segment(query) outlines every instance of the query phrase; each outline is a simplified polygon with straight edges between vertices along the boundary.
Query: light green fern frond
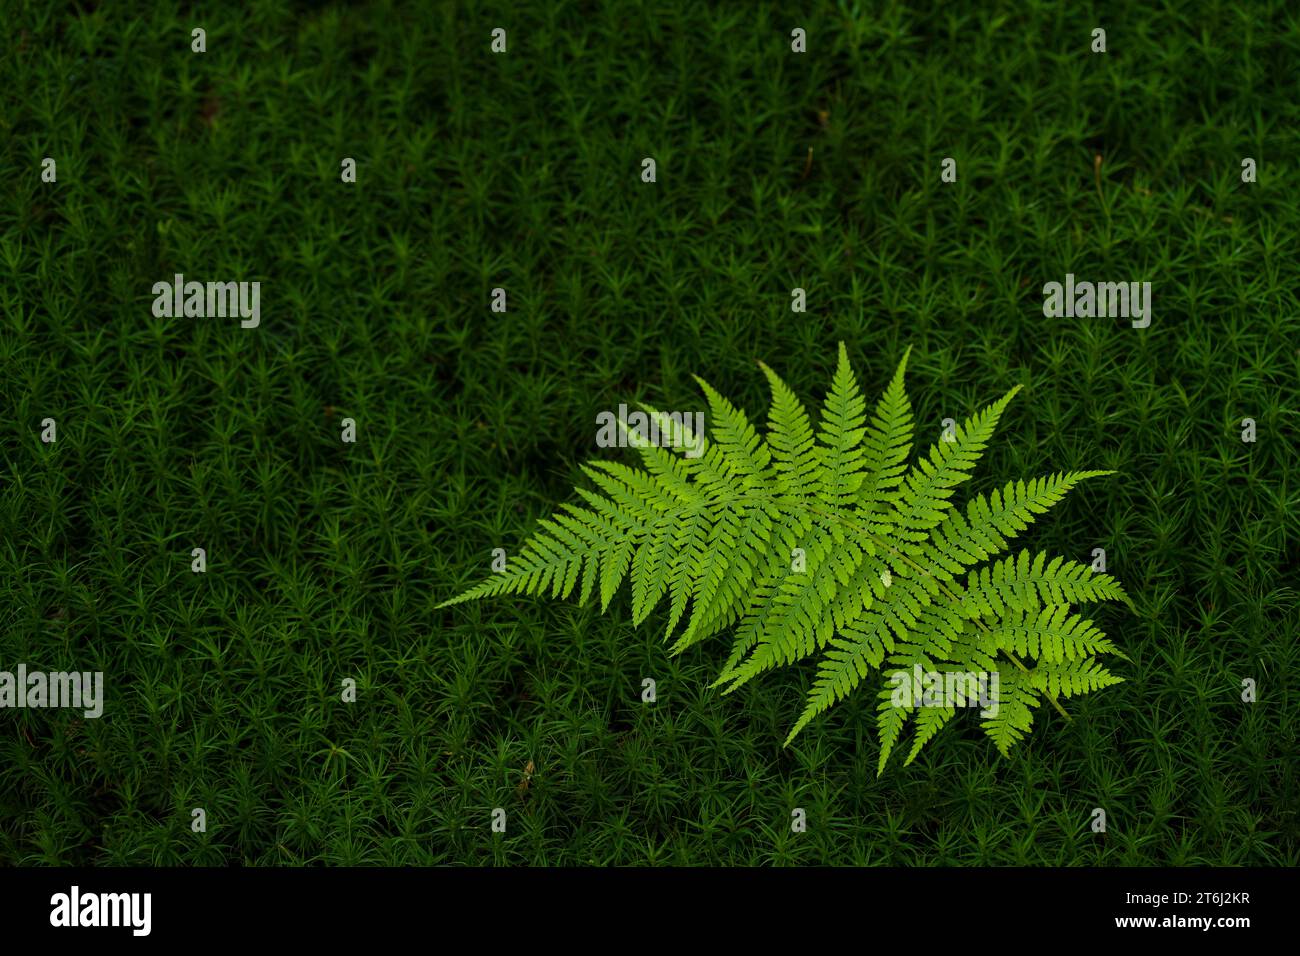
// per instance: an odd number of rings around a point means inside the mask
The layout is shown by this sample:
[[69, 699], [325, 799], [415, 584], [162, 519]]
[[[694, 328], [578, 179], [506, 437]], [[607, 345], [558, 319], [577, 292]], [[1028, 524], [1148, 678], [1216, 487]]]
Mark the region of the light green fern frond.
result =
[[1081, 471], [1011, 482], [956, 509], [953, 494], [972, 474], [1018, 388], [970, 416], [908, 467], [915, 425], [904, 387], [907, 353], [870, 416], [842, 343], [831, 387], [815, 427], [804, 405], [772, 369], [759, 364], [772, 392], [765, 435], [708, 383], [696, 378], [707, 400], [712, 425], [709, 439], [689, 433], [684, 418], [641, 406], [653, 428], [643, 435], [624, 431], [644, 467], [598, 461], [582, 468], [593, 487], [576, 489], [585, 505], [566, 505], [539, 525], [505, 569], [440, 606], [504, 594], [576, 595], [583, 604], [598, 593], [603, 613], [624, 581], [630, 579], [632, 623], [639, 626], [665, 603], [665, 636], [674, 654], [734, 627], [730, 652], [716, 683], [730, 693], [770, 669], [819, 654], [813, 688], [785, 743], [874, 674], [885, 683], [876, 696], [880, 772], [910, 724], [914, 727], [907, 763], [964, 709], [976, 707], [981, 727], [1004, 755], [1030, 731], [1036, 707], [1097, 690], [1120, 681], [1099, 662], [1100, 655], [1123, 656], [1092, 620], [1075, 611], [1074, 606], [1112, 600], [1132, 604], [1117, 580], [1078, 562], [1025, 549], [998, 559], [1013, 540], [1082, 481], [1111, 472]]

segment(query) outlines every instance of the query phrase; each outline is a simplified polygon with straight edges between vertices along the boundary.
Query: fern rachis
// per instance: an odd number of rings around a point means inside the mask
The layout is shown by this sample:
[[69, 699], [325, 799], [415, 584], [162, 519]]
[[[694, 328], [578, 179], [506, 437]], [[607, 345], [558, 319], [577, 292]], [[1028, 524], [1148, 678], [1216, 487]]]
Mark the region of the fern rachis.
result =
[[[981, 673], [998, 692], [997, 704], [982, 711], [984, 729], [1004, 755], [1031, 728], [1034, 709], [1044, 698], [1064, 714], [1057, 697], [1086, 693], [1120, 681], [1098, 661], [1098, 654], [1121, 654], [1093, 623], [1072, 610], [1077, 603], [1128, 599], [1116, 580], [1085, 565], [1025, 550], [999, 558], [1017, 535], [1082, 480], [1112, 473], [1088, 470], [1011, 483], [954, 509], [951, 499], [981, 457], [1018, 387], [970, 417], [908, 468], [913, 438], [912, 410], [903, 387], [906, 353], [871, 417], [841, 343], [836, 371], [816, 429], [796, 396], [769, 367], [759, 363], [773, 394], [764, 438], [732, 404], [699, 378], [713, 419], [711, 441], [697, 435], [687, 454], [630, 435], [645, 468], [595, 461], [583, 470], [598, 490], [576, 489], [587, 507], [567, 504], [540, 525], [507, 568], [441, 606], [499, 594], [578, 594], [584, 604], [599, 590], [602, 613], [625, 578], [631, 578], [633, 625], [667, 601], [666, 640], [684, 625], [670, 652], [678, 653], [733, 626], [732, 650], [717, 681], [729, 693], [767, 670], [820, 654], [820, 664], [808, 701], [785, 743], [875, 672], [899, 687], [898, 675], [917, 672], [959, 683]], [[956, 713], [952, 701], [907, 703], [886, 685], [877, 708], [881, 769], [912, 716], [917, 730], [908, 763]], [[646, 407], [669, 446], [676, 446], [681, 421]]]

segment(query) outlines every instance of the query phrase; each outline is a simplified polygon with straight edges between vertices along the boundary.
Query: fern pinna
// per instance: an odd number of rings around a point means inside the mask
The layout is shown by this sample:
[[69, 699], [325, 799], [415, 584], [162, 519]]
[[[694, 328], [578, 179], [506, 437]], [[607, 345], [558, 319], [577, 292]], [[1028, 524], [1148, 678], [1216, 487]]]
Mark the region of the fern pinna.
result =
[[684, 625], [671, 650], [675, 654], [736, 624], [731, 653], [716, 683], [730, 692], [767, 670], [820, 653], [820, 665], [805, 708], [785, 742], [878, 670], [886, 677], [877, 708], [880, 773], [910, 717], [916, 722], [908, 764], [963, 705], [971, 707], [979, 674], [981, 725], [1004, 755], [1031, 727], [1033, 711], [1044, 697], [1065, 714], [1057, 700], [1117, 683], [1096, 656], [1109, 653], [1124, 657], [1093, 623], [1070, 610], [1076, 603], [1127, 597], [1115, 579], [1079, 563], [1026, 551], [994, 561], [1016, 536], [1083, 479], [1112, 473], [1080, 470], [1014, 483], [969, 501], [963, 514], [949, 502], [956, 486], [968, 479], [1017, 387], [946, 434], [909, 468], [914, 422], [903, 384], [906, 353], [871, 418], [841, 342], [837, 368], [816, 432], [797, 396], [762, 362], [772, 393], [766, 441], [730, 402], [697, 377], [711, 410], [712, 440], [683, 452], [682, 419], [642, 406], [661, 437], [620, 424], [645, 469], [600, 460], [583, 469], [600, 492], [577, 488], [587, 507], [565, 504], [525, 544], [504, 570], [441, 606], [508, 593], [568, 596], [577, 588], [584, 604], [599, 590], [602, 613], [626, 576], [631, 579], [633, 625], [639, 625], [666, 598], [668, 607], [665, 640]]

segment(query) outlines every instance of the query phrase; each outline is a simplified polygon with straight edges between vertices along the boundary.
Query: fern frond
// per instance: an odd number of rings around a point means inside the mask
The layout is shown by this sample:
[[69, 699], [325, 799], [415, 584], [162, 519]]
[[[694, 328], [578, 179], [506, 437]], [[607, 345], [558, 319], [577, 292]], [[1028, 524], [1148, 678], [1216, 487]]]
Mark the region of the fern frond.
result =
[[777, 475], [777, 485], [783, 495], [801, 498], [817, 499], [821, 490], [821, 469], [813, 429], [806, 411], [793, 392], [766, 364], [760, 362], [759, 366], [770, 383], [772, 402], [769, 412], [768, 442], [772, 451], [773, 467]]
[[1082, 480], [1112, 472], [1084, 470], [1013, 482], [954, 509], [953, 494], [972, 474], [1018, 387], [973, 415], [908, 467], [914, 424], [904, 387], [907, 353], [870, 415], [842, 342], [817, 427], [794, 392], [766, 365], [758, 363], [772, 390], [765, 435], [708, 383], [697, 378], [711, 412], [710, 438], [689, 431], [687, 418], [640, 406], [652, 427], [643, 436], [619, 422], [643, 466], [594, 461], [581, 469], [591, 486], [576, 489], [582, 505], [567, 504], [539, 524], [504, 570], [439, 606], [510, 593], [599, 599], [604, 612], [625, 580], [630, 580], [632, 624], [641, 625], [664, 603], [665, 640], [684, 626], [669, 652], [676, 654], [734, 626], [731, 651], [716, 682], [730, 693], [768, 670], [821, 654], [805, 706], [785, 744], [872, 675], [923, 674], [927, 687], [941, 686], [945, 697], [901, 700], [889, 685], [876, 698], [881, 773], [913, 714], [916, 728], [907, 764], [969, 703], [972, 680], [999, 689], [980, 715], [982, 728], [1004, 754], [1030, 731], [1036, 706], [1104, 688], [1121, 680], [1098, 663], [1097, 654], [1123, 656], [1093, 622], [1074, 612], [1073, 606], [1112, 599], [1132, 605], [1117, 579], [1075, 562], [1026, 549], [998, 559], [1010, 542]]
[[904, 390], [904, 375], [911, 347], [905, 352], [889, 385], [875, 408], [873, 416], [866, 429], [864, 443], [866, 473], [858, 495], [858, 513], [862, 516], [870, 516], [891, 500], [891, 494], [902, 482], [911, 448], [913, 433], [912, 409]]
[[1051, 663], [1041, 663], [1030, 671], [1027, 678], [1031, 686], [1054, 696], [1073, 697], [1124, 681], [1121, 677], [1112, 674], [1092, 657], [1079, 660]]
[[1047, 606], [1037, 611], [1008, 611], [1005, 617], [990, 628], [989, 641], [1000, 649], [1050, 662], [1075, 661], [1096, 653], [1113, 652], [1114, 646], [1091, 621], [1070, 613], [1068, 606]]
[[843, 342], [839, 344], [837, 367], [831, 389], [824, 402], [820, 429], [817, 436], [822, 494], [828, 505], [838, 508], [847, 506], [853, 502], [863, 482], [866, 457], [861, 443], [866, 431], [865, 402], [849, 363]]
[[904, 578], [891, 583], [890, 599], [876, 606], [858, 622], [842, 629], [841, 633], [833, 638], [824, 654], [804, 711], [787, 737], [787, 744], [814, 718], [845, 697], [876, 669], [880, 667], [887, 655], [894, 652], [898, 642], [908, 639], [927, 599], [927, 590], [914, 579]]
[[965, 516], [954, 510], [943, 524], [934, 529], [926, 546], [919, 553], [918, 558], [937, 575], [949, 579], [965, 571], [969, 566], [998, 554], [1039, 516], [1061, 501], [1077, 483], [1088, 478], [1109, 475], [1113, 471], [1085, 471], [1059, 474], [1031, 480], [1008, 482], [1002, 490], [975, 497], [968, 505]]
[[967, 480], [971, 471], [985, 449], [1006, 406], [1020, 389], [1017, 385], [1001, 399], [957, 426], [953, 440], [936, 442], [929, 451], [905, 477], [891, 513], [882, 520], [889, 532], [909, 554], [920, 551], [919, 543], [926, 540], [931, 530], [941, 524], [950, 506], [949, 499], [957, 485]]
[[1031, 560], [1029, 550], [1022, 550], [1016, 559], [1009, 557], [971, 572], [964, 588], [956, 589], [962, 613], [972, 619], [986, 615], [998, 615], [1007, 610], [1030, 610], [1049, 605], [1065, 605], [1110, 599], [1128, 601], [1127, 595], [1114, 577], [1093, 571], [1089, 566], [1057, 557], [1047, 563], [1047, 554], [1041, 551]]
[[1038, 702], [1037, 695], [1026, 677], [1018, 670], [1004, 668], [999, 671], [999, 691], [996, 712], [983, 718], [981, 722], [984, 731], [993, 741], [1003, 756], [1008, 756], [1012, 746], [1024, 737], [1032, 728], [1034, 710]]
[[923, 708], [918, 714], [915, 721], [916, 727], [912, 748], [904, 763], [905, 766], [913, 762], [920, 752], [923, 746], [927, 743], [957, 714], [956, 706], [946, 705], [941, 707]]
[[697, 375], [695, 379], [705, 393], [711, 409], [713, 442], [729, 475], [739, 481], [739, 488], [746, 488], [767, 483], [771, 453], [743, 412], [737, 409]]
[[903, 728], [914, 708], [910, 702], [904, 703], [897, 699], [897, 688], [887, 687], [878, 693], [877, 718], [877, 730], [880, 747], [877, 775], [882, 773], [890, 755], [901, 734]]
[[772, 667], [802, 659], [828, 643], [833, 633], [832, 619], [826, 612], [846, 576], [851, 574], [863, 559], [865, 553], [852, 542], [843, 539], [826, 543], [814, 542], [807, 553], [807, 569], [804, 573], [787, 575], [770, 597], [771, 613], [764, 615], [753, 636], [754, 651], [743, 666], [723, 673], [715, 684], [731, 682], [725, 693], [730, 693], [753, 677]]

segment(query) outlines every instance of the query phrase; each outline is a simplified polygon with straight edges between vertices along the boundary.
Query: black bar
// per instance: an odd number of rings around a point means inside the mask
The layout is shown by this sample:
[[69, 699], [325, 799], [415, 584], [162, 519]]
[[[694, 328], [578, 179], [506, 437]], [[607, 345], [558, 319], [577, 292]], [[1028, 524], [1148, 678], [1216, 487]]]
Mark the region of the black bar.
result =
[[[668, 931], [697, 935], [809, 934], [826, 921], [841, 921], [867, 941], [890, 930], [944, 945], [966, 945], [1013, 930], [1069, 941], [1098, 937], [1184, 940], [1193, 934], [1227, 943], [1253, 931], [1286, 932], [1293, 875], [1285, 870], [1243, 869], [758, 869], [740, 872], [712, 869], [228, 869], [0, 869], [0, 916], [7, 944], [34, 936], [118, 938], [129, 944], [143, 939], [212, 943], [283, 939], [296, 944], [362, 942], [410, 934], [449, 946], [464, 933], [486, 946], [528, 949], [586, 938], [628, 942]], [[132, 927], [51, 926], [60, 893], [70, 908], [73, 885], [87, 917], [101, 906], [102, 894], [149, 893], [149, 935], [137, 938]], [[1154, 919], [1153, 926], [1119, 925], [1119, 919]], [[1179, 921], [1211, 919], [1209, 929]], [[1212, 921], [1243, 919], [1246, 925], [1226, 926]], [[123, 910], [122, 923], [143, 911]], [[110, 898], [110, 912], [123, 900]]]

